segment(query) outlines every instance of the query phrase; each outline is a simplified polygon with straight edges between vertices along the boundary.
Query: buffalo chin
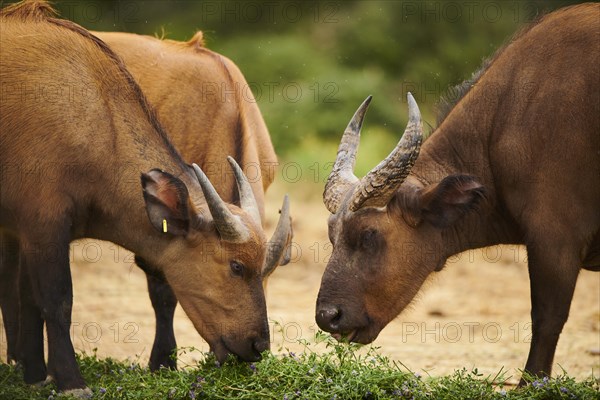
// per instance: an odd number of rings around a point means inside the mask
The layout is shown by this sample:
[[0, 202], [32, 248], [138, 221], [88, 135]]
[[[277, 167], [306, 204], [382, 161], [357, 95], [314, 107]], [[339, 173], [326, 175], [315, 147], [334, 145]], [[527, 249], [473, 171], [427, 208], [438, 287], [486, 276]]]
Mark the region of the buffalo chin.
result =
[[245, 340], [241, 342], [236, 342], [223, 336], [216, 344], [210, 346], [210, 350], [215, 356], [220, 365], [221, 364], [225, 363], [230, 355], [234, 356], [238, 361], [245, 362], [253, 362], [260, 361], [262, 357], [261, 353], [255, 349], [252, 340]]

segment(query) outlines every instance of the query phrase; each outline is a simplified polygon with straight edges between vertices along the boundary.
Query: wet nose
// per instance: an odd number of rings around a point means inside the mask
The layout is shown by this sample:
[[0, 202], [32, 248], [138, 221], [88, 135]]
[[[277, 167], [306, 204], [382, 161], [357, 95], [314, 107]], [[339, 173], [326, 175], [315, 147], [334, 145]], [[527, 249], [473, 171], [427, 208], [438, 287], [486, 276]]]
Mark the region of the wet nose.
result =
[[319, 327], [324, 330], [330, 332], [335, 332], [338, 328], [339, 322], [341, 315], [341, 310], [335, 306], [329, 305], [324, 305], [317, 309], [316, 317], [316, 321]]

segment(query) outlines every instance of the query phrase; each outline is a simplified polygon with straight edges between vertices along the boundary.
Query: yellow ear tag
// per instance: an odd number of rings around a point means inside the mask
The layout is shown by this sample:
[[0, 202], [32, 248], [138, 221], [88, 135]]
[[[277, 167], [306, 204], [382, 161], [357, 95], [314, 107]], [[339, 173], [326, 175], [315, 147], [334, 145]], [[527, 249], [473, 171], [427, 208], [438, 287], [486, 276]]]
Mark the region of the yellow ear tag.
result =
[[166, 219], [163, 219], [163, 232], [166, 233], [167, 233], [167, 223]]

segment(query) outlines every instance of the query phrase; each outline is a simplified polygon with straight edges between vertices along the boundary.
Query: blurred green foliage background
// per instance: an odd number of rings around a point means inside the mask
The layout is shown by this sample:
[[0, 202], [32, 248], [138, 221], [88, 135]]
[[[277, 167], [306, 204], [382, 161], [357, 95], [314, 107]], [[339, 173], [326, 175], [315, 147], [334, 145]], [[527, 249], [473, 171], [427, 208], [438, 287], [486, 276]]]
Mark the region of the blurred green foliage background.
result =
[[435, 126], [435, 105], [440, 95], [470, 76], [486, 57], [490, 56], [522, 26], [544, 13], [579, 1], [518, 0], [490, 1], [261, 1], [98, 1], [56, 1], [55, 5], [63, 17], [94, 30], [125, 31], [183, 40], [190, 39], [197, 30], [204, 31], [208, 47], [229, 57], [239, 65], [256, 96], [271, 133], [277, 152], [284, 158], [331, 159], [342, 131], [358, 105], [369, 94], [375, 95], [366, 122], [362, 148], [375, 162], [392, 148], [401, 134], [406, 120], [406, 92], [411, 91], [419, 103], [426, 123]]

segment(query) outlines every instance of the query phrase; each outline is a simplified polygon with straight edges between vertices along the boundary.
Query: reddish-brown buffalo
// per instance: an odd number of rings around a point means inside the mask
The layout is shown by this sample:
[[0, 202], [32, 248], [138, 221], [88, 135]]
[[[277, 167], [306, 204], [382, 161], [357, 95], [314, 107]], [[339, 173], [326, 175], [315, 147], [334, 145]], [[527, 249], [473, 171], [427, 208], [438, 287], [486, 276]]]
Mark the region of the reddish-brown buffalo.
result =
[[531, 347], [525, 370], [534, 374], [550, 374], [557, 341], [567, 317], [578, 273], [581, 268], [598, 270], [600, 266], [600, 48], [600, 4], [587, 4], [564, 9], [548, 15], [525, 31], [498, 53], [442, 121], [434, 133], [421, 147], [422, 127], [417, 105], [409, 93], [409, 124], [403, 137], [391, 155], [360, 181], [352, 172], [363, 118], [369, 101], [360, 107], [343, 136], [334, 169], [326, 185], [324, 201], [330, 212], [329, 231], [333, 252], [323, 277], [316, 307], [316, 320], [322, 329], [355, 342], [368, 343], [410, 303], [429, 274], [442, 269], [448, 257], [464, 250], [503, 243], [527, 245], [531, 288], [533, 333]]
[[[72, 294], [68, 249], [70, 240], [87, 237], [112, 241], [134, 252], [163, 274], [198, 331], [208, 342], [220, 361], [232, 353], [246, 360], [255, 360], [270, 346], [262, 281], [266, 249], [259, 208], [249, 183], [235, 161], [230, 159], [239, 192], [239, 207], [223, 201], [200, 168], [187, 165], [170, 142], [136, 82], [121, 61], [107, 45], [76, 24], [51, 17], [53, 11], [44, 1], [30, 1], [7, 7], [0, 12], [0, 84], [2, 99], [0, 106], [0, 227], [19, 250], [20, 341], [18, 347], [27, 383], [46, 379], [42, 340], [38, 333], [45, 321], [48, 335], [48, 365], [60, 390], [85, 390], [85, 384], [77, 366], [69, 334]], [[18, 265], [2, 256], [2, 269], [14, 273]]]
[[[204, 47], [202, 32], [197, 32], [189, 42], [162, 40], [148, 36], [116, 32], [91, 32], [110, 46], [122, 59], [156, 110], [159, 120], [168, 132], [171, 140], [185, 160], [197, 162], [217, 189], [224, 201], [235, 203], [239, 202], [237, 190], [228, 166], [222, 162], [228, 155], [232, 155], [248, 175], [261, 217], [264, 222], [264, 193], [273, 181], [277, 160], [265, 123], [248, 84], [237, 66], [229, 59]], [[177, 300], [159, 272], [145, 261], [138, 258], [137, 262], [146, 271], [150, 295], [156, 315], [156, 335], [150, 359], [150, 369], [155, 370], [162, 366], [176, 367], [175, 350], [176, 344], [173, 329], [173, 315]], [[289, 245], [292, 237], [287, 208], [284, 206], [281, 223], [270, 241], [263, 273], [265, 279], [279, 265], [289, 262]]]

